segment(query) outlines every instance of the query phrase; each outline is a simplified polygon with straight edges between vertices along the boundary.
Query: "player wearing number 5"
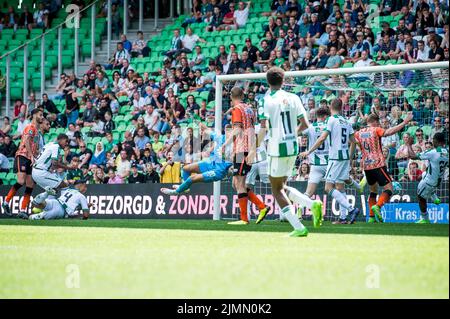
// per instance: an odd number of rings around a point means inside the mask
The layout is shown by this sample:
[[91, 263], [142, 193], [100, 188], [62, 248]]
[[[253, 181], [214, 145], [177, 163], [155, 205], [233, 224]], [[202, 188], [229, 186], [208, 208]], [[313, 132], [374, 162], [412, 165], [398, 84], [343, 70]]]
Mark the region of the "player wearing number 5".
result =
[[[380, 127], [380, 123], [378, 115], [374, 114], [370, 114], [367, 119], [368, 127], [362, 129], [355, 134], [355, 138], [362, 153], [361, 163], [370, 189], [370, 193], [368, 201], [369, 207], [369, 223], [380, 222], [384, 222], [380, 211], [382, 206], [389, 201], [393, 193], [392, 179], [387, 169], [385, 162], [385, 158], [382, 151], [382, 147], [381, 138], [393, 135], [402, 130], [413, 118], [412, 113], [408, 114], [402, 123], [394, 127], [385, 130]], [[378, 188], [379, 186], [383, 187], [383, 191], [377, 202]]]
[[329, 157], [325, 179], [325, 191], [339, 203], [340, 207], [348, 211], [350, 215], [350, 223], [354, 223], [359, 213], [359, 209], [351, 206], [344, 192], [346, 183], [350, 183], [350, 163], [354, 152], [355, 144], [354, 134], [352, 126], [345, 118], [341, 116], [342, 108], [342, 102], [339, 98], [332, 101], [330, 108], [331, 115], [327, 121], [327, 128], [318, 139], [316, 143], [307, 151], [300, 154], [304, 158], [316, 151], [329, 137], [330, 146]]
[[[284, 81], [284, 71], [277, 67], [273, 67], [266, 73], [267, 81], [270, 87], [270, 91], [265, 96], [259, 109], [262, 110], [261, 119], [261, 127], [258, 136], [258, 141], [262, 142], [268, 130], [268, 168], [269, 178], [273, 194], [281, 210], [280, 214], [284, 216], [294, 228], [294, 231], [290, 233], [290, 237], [302, 237], [307, 236], [308, 231], [298, 219], [295, 213], [295, 209], [291, 202], [299, 204], [312, 210], [314, 226], [317, 227], [321, 225], [322, 221], [322, 203], [319, 201], [314, 201], [294, 188], [286, 186], [287, 178], [292, 175], [299, 149], [297, 139], [297, 131], [304, 131], [309, 125], [306, 112], [299, 97], [294, 94], [285, 91], [281, 89]], [[264, 214], [259, 214], [257, 223], [261, 222], [265, 216]]]
[[76, 180], [73, 188], [66, 188], [61, 191], [61, 196], [57, 199], [47, 199], [50, 193], [46, 191], [36, 196], [32, 203], [33, 211], [40, 210], [41, 212], [36, 214], [30, 215], [29, 220], [38, 220], [43, 219], [47, 220], [52, 219], [71, 218], [79, 216], [77, 211], [82, 210], [82, 219], [88, 219], [90, 204], [89, 205], [86, 198], [83, 194], [87, 191], [86, 181], [82, 180]]

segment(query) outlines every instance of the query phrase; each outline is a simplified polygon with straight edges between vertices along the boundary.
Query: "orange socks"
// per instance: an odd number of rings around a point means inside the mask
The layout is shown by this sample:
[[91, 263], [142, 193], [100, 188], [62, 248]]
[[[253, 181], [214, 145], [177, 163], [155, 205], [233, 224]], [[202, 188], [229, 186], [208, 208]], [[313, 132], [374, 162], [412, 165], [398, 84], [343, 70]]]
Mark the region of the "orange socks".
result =
[[265, 208], [265, 204], [260, 200], [254, 192], [248, 189], [248, 199], [254, 204], [255, 204], [259, 211]]
[[238, 194], [238, 199], [240, 210], [240, 218], [243, 222], [244, 221], [248, 222], [247, 208], [248, 202], [248, 194], [246, 193], [240, 193], [242, 194]]
[[12, 186], [5, 199], [6, 202], [9, 203], [15, 195], [18, 189], [19, 190], [23, 185], [16, 183], [16, 184]]
[[377, 194], [371, 192], [369, 196], [368, 202], [369, 204], [369, 215], [370, 217], [374, 217], [374, 214], [372, 210], [372, 206], [376, 205], [377, 203], [377, 199], [376, 201]]
[[26, 211], [30, 201], [30, 194], [26, 194], [28, 193], [24, 194], [22, 201], [20, 210], [22, 211]]
[[383, 191], [378, 200], [377, 205], [378, 206], [381, 208], [385, 203], [388, 203], [392, 195], [392, 192], [390, 190], [386, 190], [384, 191]]
[[6, 202], [9, 203], [16, 193], [18, 191], [14, 188], [16, 187], [12, 187], [8, 193], [5, 199]]

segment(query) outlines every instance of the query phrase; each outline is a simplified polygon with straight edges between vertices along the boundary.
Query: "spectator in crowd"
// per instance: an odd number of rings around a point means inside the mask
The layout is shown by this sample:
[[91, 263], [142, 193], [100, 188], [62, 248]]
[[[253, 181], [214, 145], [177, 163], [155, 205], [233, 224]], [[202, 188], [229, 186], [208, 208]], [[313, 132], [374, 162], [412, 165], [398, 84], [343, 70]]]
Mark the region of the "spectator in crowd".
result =
[[116, 171], [113, 169], [115, 168], [110, 168], [108, 172], [108, 179], [107, 184], [123, 184], [124, 181], [123, 178], [116, 174]]
[[80, 163], [79, 166], [80, 168], [85, 165], [89, 165], [90, 161], [92, 157], [93, 153], [88, 147], [87, 149], [85, 142], [83, 142], [79, 144], [79, 149], [80, 151], [78, 155], [80, 159]]
[[407, 173], [401, 179], [401, 181], [409, 182], [420, 181], [422, 177], [422, 173], [424, 173], [419, 169], [418, 165], [419, 164], [415, 162], [411, 162], [408, 166]]
[[10, 133], [11, 131], [11, 126], [10, 119], [8, 116], [4, 116], [6, 117], [3, 117], [3, 122], [0, 127], [0, 137], [4, 137]]
[[93, 173], [91, 181], [91, 184], [107, 184], [109, 179], [108, 177], [105, 177], [105, 173], [103, 169], [97, 167], [93, 169]]
[[131, 55], [132, 47], [133, 47], [132, 43], [128, 40], [126, 35], [124, 34], [123, 33], [120, 37], [120, 40], [122, 44], [124, 49]]
[[127, 152], [124, 150], [122, 150], [116, 160], [116, 166], [117, 168], [116, 175], [122, 179], [122, 181], [126, 179], [129, 176], [131, 167], [131, 163], [128, 156]]
[[174, 162], [173, 159], [173, 152], [168, 152], [167, 156], [167, 160], [162, 166], [159, 172], [159, 173], [161, 177], [161, 183], [172, 183], [176, 184], [181, 182], [181, 163], [179, 162]]
[[121, 69], [122, 67], [122, 62], [124, 59], [129, 60], [130, 56], [130, 55], [127, 50], [126, 51], [124, 47], [122, 42], [118, 42], [116, 51], [113, 56], [109, 62], [109, 64], [105, 65], [105, 69], [109, 70], [116, 69]]
[[151, 51], [147, 44], [144, 40], [144, 35], [142, 31], [138, 31], [137, 34], [137, 39], [133, 42], [132, 47], [130, 52], [132, 57], [140, 57], [138, 56], [148, 57]]
[[308, 163], [302, 163], [299, 168], [297, 176], [295, 178], [296, 181], [308, 181], [309, 177], [310, 169], [310, 167]]
[[[23, 5], [22, 9], [22, 13], [20, 15], [18, 25], [20, 28], [24, 28], [30, 30], [30, 32], [33, 27], [34, 21], [33, 15], [29, 10], [28, 6], [27, 5]], [[1, 31], [1, 27], [0, 29]]]
[[90, 161], [90, 168], [91, 170], [94, 166], [104, 168], [106, 165], [106, 154], [104, 150], [104, 147], [102, 142], [97, 142], [95, 151]]
[[83, 178], [83, 173], [81, 169], [79, 166], [80, 161], [78, 157], [77, 156], [73, 156], [70, 162], [70, 164], [73, 168], [74, 166], [74, 169], [68, 170], [67, 173], [66, 178], [69, 183], [73, 185], [76, 180], [79, 180]]
[[154, 166], [150, 163], [149, 163], [145, 165], [146, 169], [146, 183], [160, 183], [160, 177], [158, 173], [156, 171]]
[[134, 163], [131, 167], [131, 172], [127, 180], [129, 184], [145, 183], [146, 182], [146, 178], [143, 174], [138, 172], [138, 166], [135, 164]]
[[48, 18], [49, 12], [45, 7], [44, 3], [40, 2], [33, 16], [34, 22], [33, 27], [46, 29], [47, 27], [48, 29]]
[[11, 28], [16, 29], [19, 22], [19, 18], [17, 14], [12, 6], [9, 6], [7, 12], [2, 16], [0, 16], [0, 31], [4, 28]]
[[[4, 154], [0, 153], [0, 173], [8, 173], [10, 169], [10, 163], [8, 159]], [[0, 180], [0, 185], [3, 182], [1, 178]]]
[[[0, 145], [0, 153], [4, 155], [9, 158], [14, 158], [17, 150], [17, 147], [15, 143], [14, 143], [9, 135], [6, 135], [3, 139], [3, 144]], [[0, 139], [2, 138], [1, 136]]]
[[238, 9], [234, 11], [234, 18], [237, 28], [241, 28], [245, 26], [247, 22], [249, 13], [249, 9], [251, 5], [250, 1], [246, 3], [242, 1], [238, 1]]
[[182, 47], [183, 48], [179, 49], [181, 54], [181, 52], [187, 53], [191, 53], [196, 45], [197, 45], [197, 42], [206, 43], [206, 41], [198, 36], [199, 35], [194, 34], [192, 29], [189, 26], [186, 30], [186, 34], [185, 35], [181, 37], [181, 41]]
[[48, 94], [44, 93], [42, 96], [42, 100], [41, 104], [44, 109], [44, 117], [49, 120], [52, 126], [52, 127], [56, 127], [57, 123], [56, 121], [60, 112], [53, 101], [49, 99]]
[[407, 156], [408, 149], [408, 145], [413, 145], [414, 140], [410, 135], [409, 133], [404, 133], [402, 139], [404, 144], [400, 146], [397, 151], [395, 157], [397, 159], [398, 163], [398, 167], [406, 168], [406, 167], [408, 163], [408, 154]]
[[25, 113], [20, 113], [18, 118], [19, 120], [17, 126], [16, 133], [13, 137], [14, 140], [20, 139], [22, 135], [24, 129], [30, 122], [26, 117]]

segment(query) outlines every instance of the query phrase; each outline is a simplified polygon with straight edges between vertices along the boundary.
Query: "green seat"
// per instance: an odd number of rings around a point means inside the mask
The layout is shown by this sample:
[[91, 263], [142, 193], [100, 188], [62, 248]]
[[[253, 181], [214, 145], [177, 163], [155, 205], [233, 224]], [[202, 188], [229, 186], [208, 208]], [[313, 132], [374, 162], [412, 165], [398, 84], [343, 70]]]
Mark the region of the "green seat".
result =
[[420, 128], [423, 130], [424, 135], [428, 136], [430, 139], [432, 132], [432, 126], [426, 125]]
[[0, 34], [2, 39], [9, 40], [11, 40], [13, 38], [14, 34], [14, 30], [12, 29], [3, 29], [1, 33]]
[[91, 142], [94, 146], [99, 142], [101, 142], [102, 138], [100, 137], [96, 137], [92, 138]]
[[126, 114], [128, 115], [124, 115], [124, 119], [123, 120], [128, 123], [132, 121], [130, 120], [134, 117], [133, 116], [132, 114]]
[[5, 178], [8, 180], [14, 179], [15, 177], [15, 173], [11, 172], [7, 173], [7, 174]]
[[416, 126], [411, 126], [407, 129], [407, 133], [411, 135], [413, 138], [415, 135], [416, 130], [420, 127]]

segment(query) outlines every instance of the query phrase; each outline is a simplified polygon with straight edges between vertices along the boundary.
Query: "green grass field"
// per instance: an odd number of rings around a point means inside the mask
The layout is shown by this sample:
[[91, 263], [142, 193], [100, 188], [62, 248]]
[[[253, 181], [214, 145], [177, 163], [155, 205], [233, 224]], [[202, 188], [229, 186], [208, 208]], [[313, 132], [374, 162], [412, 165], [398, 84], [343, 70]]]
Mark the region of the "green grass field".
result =
[[275, 221], [241, 227], [228, 225], [224, 222], [183, 220], [78, 220], [40, 221], [0, 220], [0, 298], [336, 298], [449, 298], [449, 225], [362, 224], [337, 226], [326, 223], [320, 230], [311, 229], [308, 238], [288, 238], [289, 225]]

